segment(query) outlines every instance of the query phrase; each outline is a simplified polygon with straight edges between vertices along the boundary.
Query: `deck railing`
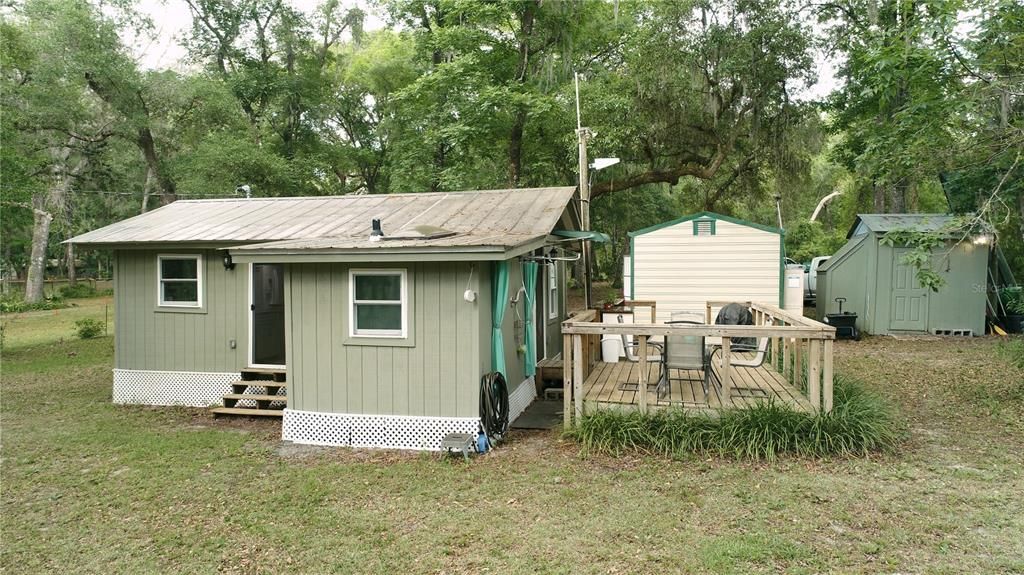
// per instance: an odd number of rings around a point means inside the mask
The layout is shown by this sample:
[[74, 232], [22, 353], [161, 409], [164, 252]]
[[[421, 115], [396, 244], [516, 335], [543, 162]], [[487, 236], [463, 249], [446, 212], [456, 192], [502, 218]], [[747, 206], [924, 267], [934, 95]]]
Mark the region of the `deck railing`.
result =
[[707, 301], [705, 311], [706, 325], [658, 323], [656, 317], [657, 303], [652, 301], [622, 301], [617, 307], [633, 309], [635, 322], [637, 308], [650, 308], [650, 323], [600, 323], [601, 310], [585, 310], [572, 315], [562, 325], [563, 343], [564, 421], [566, 429], [583, 415], [583, 385], [600, 357], [602, 335], [626, 335], [635, 338], [639, 370], [639, 408], [643, 413], [649, 409], [646, 392], [648, 345], [650, 339], [673, 335], [713, 337], [721, 338], [721, 352], [719, 370], [723, 398], [731, 397], [734, 366], [730, 365], [732, 340], [736, 338], [769, 338], [770, 342], [764, 364], [779, 372], [796, 388], [806, 395], [812, 409], [831, 412], [833, 400], [833, 344], [836, 330], [830, 326], [786, 311], [773, 305], [754, 302], [742, 302], [750, 308], [754, 325], [712, 325], [712, 309], [732, 302]]

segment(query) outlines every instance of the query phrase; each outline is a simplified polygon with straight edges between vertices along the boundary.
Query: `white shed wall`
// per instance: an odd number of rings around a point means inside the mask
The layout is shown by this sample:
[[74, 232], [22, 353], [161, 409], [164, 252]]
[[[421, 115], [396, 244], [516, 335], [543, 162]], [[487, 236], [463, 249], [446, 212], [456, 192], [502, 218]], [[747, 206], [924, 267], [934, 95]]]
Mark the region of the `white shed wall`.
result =
[[722, 220], [716, 220], [716, 233], [712, 236], [694, 236], [692, 220], [633, 237], [633, 264], [634, 300], [656, 300], [659, 322], [669, 321], [672, 311], [703, 311], [706, 301], [755, 301], [778, 305], [780, 297], [780, 235]]

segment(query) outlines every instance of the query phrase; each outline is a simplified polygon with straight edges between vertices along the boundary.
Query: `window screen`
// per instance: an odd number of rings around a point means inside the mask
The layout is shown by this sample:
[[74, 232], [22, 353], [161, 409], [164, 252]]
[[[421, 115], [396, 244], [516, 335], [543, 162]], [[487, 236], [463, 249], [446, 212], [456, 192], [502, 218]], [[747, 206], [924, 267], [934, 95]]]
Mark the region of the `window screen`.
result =
[[405, 294], [405, 284], [406, 276], [404, 270], [384, 271], [361, 271], [353, 270], [350, 276], [352, 283], [352, 315], [351, 336], [403, 337], [405, 333], [407, 304]]
[[158, 297], [160, 306], [179, 307], [201, 307], [201, 255], [159, 255], [158, 260]]

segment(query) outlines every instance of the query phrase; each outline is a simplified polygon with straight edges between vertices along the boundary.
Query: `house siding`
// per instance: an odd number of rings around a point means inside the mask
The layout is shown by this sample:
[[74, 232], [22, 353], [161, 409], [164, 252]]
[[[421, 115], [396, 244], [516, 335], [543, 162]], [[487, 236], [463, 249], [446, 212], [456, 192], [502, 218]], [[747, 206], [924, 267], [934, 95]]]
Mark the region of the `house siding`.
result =
[[[489, 363], [489, 339], [482, 339], [483, 316], [489, 320], [489, 287], [481, 279], [481, 263], [425, 263], [379, 265], [380, 267], [407, 269], [411, 345], [397, 345], [385, 342], [377, 346], [367, 339], [358, 345], [347, 339], [349, 316], [348, 294], [349, 268], [372, 266], [340, 264], [290, 264], [286, 272], [287, 322], [289, 334], [287, 348], [290, 408], [308, 411], [355, 414], [402, 415], [450, 417], [474, 417], [478, 415], [478, 387], [484, 358]], [[467, 285], [480, 295], [473, 304], [462, 299]]]
[[[173, 249], [158, 250], [115, 250], [114, 255], [115, 350], [115, 368], [122, 369], [194, 372], [237, 372], [246, 365], [248, 354], [247, 294], [248, 274], [245, 266], [238, 266], [233, 270], [224, 270], [218, 250]], [[203, 312], [157, 308], [157, 255], [168, 254], [203, 254], [204, 300]], [[230, 347], [230, 340], [236, 340], [236, 349]]]
[[703, 311], [706, 301], [755, 301], [778, 305], [780, 300], [781, 247], [779, 234], [724, 220], [715, 220], [714, 236], [695, 236], [693, 219], [633, 236], [633, 299], [657, 301], [658, 321], [669, 321], [673, 311]]
[[[565, 262], [553, 262], [556, 267], [557, 280], [559, 284], [559, 296], [557, 304], [558, 307], [556, 317], [548, 320], [548, 311], [543, 300], [538, 300], [538, 321], [545, 321], [545, 349], [540, 351], [540, 355], [550, 358], [558, 356], [562, 353], [562, 343], [561, 323], [566, 318], [567, 298], [566, 289], [567, 283], [566, 279], [567, 267]], [[544, 289], [548, 289], [548, 284], [545, 266], [541, 266], [537, 274], [545, 274], [538, 279], [538, 285], [543, 285]]]

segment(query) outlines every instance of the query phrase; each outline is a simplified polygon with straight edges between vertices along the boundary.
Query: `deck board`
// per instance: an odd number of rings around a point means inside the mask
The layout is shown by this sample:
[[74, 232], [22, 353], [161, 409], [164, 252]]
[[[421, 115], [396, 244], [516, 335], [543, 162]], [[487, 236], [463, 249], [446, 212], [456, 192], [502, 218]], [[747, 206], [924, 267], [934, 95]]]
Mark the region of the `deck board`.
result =
[[[672, 406], [689, 410], [704, 411], [735, 407], [746, 407], [771, 398], [803, 411], [811, 411], [810, 402], [800, 391], [787, 382], [784, 377], [767, 364], [756, 368], [733, 368], [733, 395], [724, 399], [715, 385], [711, 384], [706, 395], [703, 389], [701, 372], [694, 370], [672, 370], [668, 396], [659, 401], [653, 388], [647, 391], [648, 405], [661, 408]], [[637, 385], [639, 381], [639, 364], [622, 360], [615, 363], [598, 362], [583, 384], [584, 402], [610, 406], [638, 405], [640, 391], [633, 389], [622, 389], [622, 384], [628, 383]], [[656, 363], [648, 363], [648, 382], [658, 381], [661, 367]], [[717, 375], [720, 369], [713, 367]]]

